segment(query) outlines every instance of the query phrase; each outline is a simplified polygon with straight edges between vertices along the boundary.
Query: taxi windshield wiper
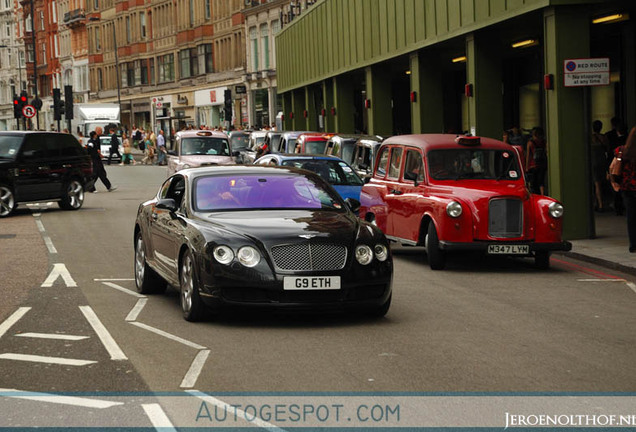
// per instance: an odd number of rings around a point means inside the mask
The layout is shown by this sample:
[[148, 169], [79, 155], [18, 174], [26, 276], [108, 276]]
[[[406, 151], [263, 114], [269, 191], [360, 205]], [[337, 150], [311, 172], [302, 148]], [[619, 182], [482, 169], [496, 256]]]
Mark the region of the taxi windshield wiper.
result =
[[502, 172], [496, 179], [496, 181], [500, 181], [501, 180], [505, 177], [507, 176], [507, 174], [512, 166], [514, 159], [511, 158], [511, 159], [506, 167]]

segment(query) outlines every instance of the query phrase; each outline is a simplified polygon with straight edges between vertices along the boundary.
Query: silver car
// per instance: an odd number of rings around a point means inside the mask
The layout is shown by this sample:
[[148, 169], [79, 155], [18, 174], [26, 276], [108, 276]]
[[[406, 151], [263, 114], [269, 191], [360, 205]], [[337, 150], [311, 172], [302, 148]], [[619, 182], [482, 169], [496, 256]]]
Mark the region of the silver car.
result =
[[236, 163], [232, 153], [228, 137], [225, 133], [217, 131], [199, 130], [177, 131], [175, 143], [175, 149], [168, 151], [167, 156], [168, 176], [183, 169], [215, 165], [232, 165]]

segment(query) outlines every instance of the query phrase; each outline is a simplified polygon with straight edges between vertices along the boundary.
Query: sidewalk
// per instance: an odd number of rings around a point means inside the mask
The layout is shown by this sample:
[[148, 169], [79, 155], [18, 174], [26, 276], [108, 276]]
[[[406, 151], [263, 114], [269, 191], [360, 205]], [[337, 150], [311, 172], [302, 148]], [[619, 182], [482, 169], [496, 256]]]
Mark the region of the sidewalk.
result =
[[636, 274], [636, 253], [628, 253], [629, 244], [627, 236], [627, 228], [625, 216], [616, 216], [614, 212], [606, 213], [595, 213], [596, 227], [596, 238], [592, 239], [572, 240], [572, 251], [564, 254], [575, 258], [597, 264], [623, 272], [632, 274]]

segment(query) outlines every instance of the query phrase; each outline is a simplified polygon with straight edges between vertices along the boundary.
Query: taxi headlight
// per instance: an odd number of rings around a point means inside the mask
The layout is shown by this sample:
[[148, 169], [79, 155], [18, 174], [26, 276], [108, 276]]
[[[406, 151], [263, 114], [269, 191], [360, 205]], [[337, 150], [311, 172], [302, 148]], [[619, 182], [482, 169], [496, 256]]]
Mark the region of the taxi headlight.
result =
[[446, 211], [449, 216], [455, 218], [461, 216], [462, 212], [462, 207], [460, 203], [456, 201], [451, 201], [446, 207]]
[[377, 259], [382, 262], [386, 261], [388, 257], [388, 251], [386, 246], [382, 244], [376, 244], [374, 248], [374, 252]]
[[370, 264], [373, 258], [373, 252], [369, 246], [365, 245], [358, 245], [355, 250], [355, 255], [356, 259], [360, 264], [365, 265]]
[[221, 245], [223, 246], [218, 246], [214, 249], [213, 254], [214, 258], [221, 264], [229, 264], [234, 258], [234, 254], [231, 248], [227, 246]]
[[253, 267], [257, 265], [260, 261], [261, 257], [259, 252], [254, 248], [250, 246], [244, 246], [238, 250], [237, 256], [240, 263], [247, 267]]
[[560, 218], [562, 217], [564, 212], [564, 208], [561, 204], [557, 202], [554, 202], [550, 204], [548, 208], [550, 216], [554, 218]]

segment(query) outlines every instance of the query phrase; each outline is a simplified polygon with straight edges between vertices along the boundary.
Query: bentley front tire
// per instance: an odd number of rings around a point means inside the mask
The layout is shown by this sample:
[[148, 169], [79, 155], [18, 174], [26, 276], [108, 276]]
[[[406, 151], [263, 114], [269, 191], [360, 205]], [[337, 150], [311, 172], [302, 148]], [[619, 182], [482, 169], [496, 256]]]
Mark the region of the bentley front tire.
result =
[[197, 280], [195, 273], [195, 264], [191, 252], [186, 250], [181, 261], [180, 278], [180, 301], [184, 319], [188, 321], [193, 322], [200, 320], [203, 314], [205, 307], [200, 297]]
[[429, 265], [432, 270], [444, 270], [446, 262], [446, 257], [444, 252], [439, 247], [439, 239], [436, 231], [435, 226], [431, 220], [428, 226], [428, 234], [426, 240], [426, 248], [428, 259]]
[[135, 259], [134, 264], [135, 276], [135, 280], [137, 291], [142, 294], [146, 294], [163, 293], [166, 289], [167, 284], [157, 273], [148, 266], [146, 259], [146, 255], [145, 246], [141, 232], [138, 232], [135, 243]]

